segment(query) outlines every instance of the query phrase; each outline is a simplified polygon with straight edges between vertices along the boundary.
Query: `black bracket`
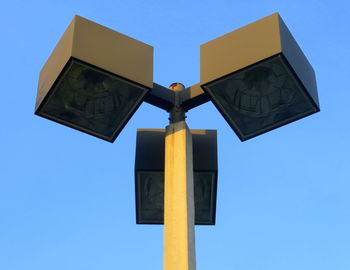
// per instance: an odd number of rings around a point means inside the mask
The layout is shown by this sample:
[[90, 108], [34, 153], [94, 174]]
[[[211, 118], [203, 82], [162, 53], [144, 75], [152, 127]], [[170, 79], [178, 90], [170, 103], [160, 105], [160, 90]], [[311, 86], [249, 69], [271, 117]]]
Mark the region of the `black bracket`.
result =
[[[201, 88], [200, 84], [196, 84], [180, 91], [174, 91], [158, 84], [154, 83], [152, 88], [145, 97], [144, 101], [148, 103], [164, 110], [170, 113], [170, 118], [175, 120], [180, 118], [184, 119], [184, 113], [194, 108], [211, 100], [209, 97]], [[180, 115], [183, 114], [183, 116]]]

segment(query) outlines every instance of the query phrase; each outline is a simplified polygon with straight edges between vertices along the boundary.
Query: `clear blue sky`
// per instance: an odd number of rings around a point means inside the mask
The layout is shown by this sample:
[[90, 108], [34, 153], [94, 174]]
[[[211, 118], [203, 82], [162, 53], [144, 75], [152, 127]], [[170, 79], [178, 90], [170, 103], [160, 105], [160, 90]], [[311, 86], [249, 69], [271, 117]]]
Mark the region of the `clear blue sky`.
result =
[[350, 264], [350, 109], [349, 66], [350, 58], [350, 1], [256, 1], [217, 0], [213, 1], [98, 0], [70, 1], [1, 1], [0, 2], [1, 106], [0, 159], [0, 270], [54, 270], [139, 269], [148, 270], [163, 269], [163, 226], [143, 226], [135, 224], [134, 176], [133, 172], [136, 132], [136, 128], [164, 128], [167, 124], [167, 113], [144, 103], [113, 144], [106, 142], [33, 115], [39, 71], [74, 15], [80, 15], [151, 45], [155, 48], [154, 81], [165, 86], [177, 80], [188, 86], [199, 82], [199, 46], [210, 40], [275, 12], [279, 12], [316, 71], [321, 108], [321, 112], [243, 143], [236, 136], [213, 106], [208, 103], [188, 113], [188, 125], [194, 129], [218, 129], [219, 176], [216, 226], [196, 228], [197, 269], [202, 270], [350, 270]]

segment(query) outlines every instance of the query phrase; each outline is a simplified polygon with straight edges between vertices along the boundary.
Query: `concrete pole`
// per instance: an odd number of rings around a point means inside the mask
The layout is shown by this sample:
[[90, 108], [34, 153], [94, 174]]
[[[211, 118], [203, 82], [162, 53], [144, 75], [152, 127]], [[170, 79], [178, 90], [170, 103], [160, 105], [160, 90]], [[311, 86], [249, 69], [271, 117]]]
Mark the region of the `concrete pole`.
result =
[[165, 170], [164, 203], [164, 270], [196, 270], [195, 249], [195, 240], [194, 219], [195, 215], [194, 202], [193, 179], [192, 139], [193, 138], [184, 120], [170, 124], [166, 129], [165, 148]]

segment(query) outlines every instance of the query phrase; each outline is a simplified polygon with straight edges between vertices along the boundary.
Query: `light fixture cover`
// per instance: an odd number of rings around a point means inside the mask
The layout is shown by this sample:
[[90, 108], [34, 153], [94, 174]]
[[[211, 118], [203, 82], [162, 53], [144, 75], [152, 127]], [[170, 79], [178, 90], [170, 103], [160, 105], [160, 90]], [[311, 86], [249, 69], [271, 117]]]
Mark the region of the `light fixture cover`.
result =
[[275, 13], [258, 21], [241, 28], [209, 42], [201, 46], [201, 87], [208, 94], [215, 105], [242, 141], [246, 140], [301, 118], [319, 111], [319, 106], [315, 75], [314, 71], [279, 15]]
[[[136, 155], [135, 162], [135, 180], [136, 202], [136, 222], [139, 224], [163, 224], [164, 220], [164, 164], [165, 130], [143, 129], [139, 129], [137, 133]], [[194, 180], [195, 218], [195, 225], [215, 225], [216, 207], [217, 179], [217, 143], [215, 130], [191, 130], [192, 136], [193, 158]]]
[[145, 95], [153, 86], [153, 48], [148, 45], [76, 15], [41, 70], [39, 81], [35, 112], [36, 114], [95, 136], [113, 142], [121, 130], [142, 102]]

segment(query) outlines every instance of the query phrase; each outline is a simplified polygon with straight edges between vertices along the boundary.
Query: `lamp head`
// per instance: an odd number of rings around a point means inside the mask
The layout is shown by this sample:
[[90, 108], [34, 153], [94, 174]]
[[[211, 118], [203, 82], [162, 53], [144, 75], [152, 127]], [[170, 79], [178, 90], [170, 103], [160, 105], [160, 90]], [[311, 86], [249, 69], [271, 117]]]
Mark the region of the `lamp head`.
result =
[[316, 83], [314, 71], [278, 14], [276, 13], [209, 42], [201, 46], [201, 74], [202, 88], [210, 97], [214, 104], [241, 140], [246, 140], [319, 111]]
[[[139, 129], [137, 135], [135, 166], [136, 207], [136, 220], [137, 224], [164, 224], [164, 184], [165, 130]], [[191, 130], [192, 137], [193, 157], [193, 178], [194, 190], [195, 212], [195, 225], [215, 225], [216, 209], [217, 181], [217, 135], [216, 130]]]
[[98, 137], [108, 141], [112, 143], [142, 102], [144, 97], [153, 85], [153, 48], [148, 45], [107, 28], [79, 16], [75, 16], [42, 69], [40, 74], [35, 114]]

